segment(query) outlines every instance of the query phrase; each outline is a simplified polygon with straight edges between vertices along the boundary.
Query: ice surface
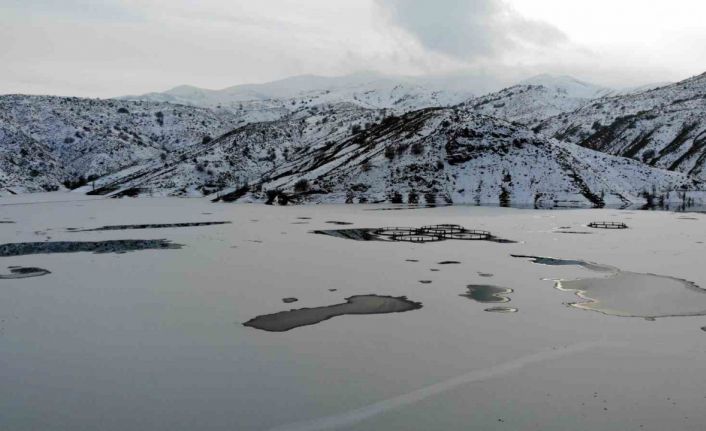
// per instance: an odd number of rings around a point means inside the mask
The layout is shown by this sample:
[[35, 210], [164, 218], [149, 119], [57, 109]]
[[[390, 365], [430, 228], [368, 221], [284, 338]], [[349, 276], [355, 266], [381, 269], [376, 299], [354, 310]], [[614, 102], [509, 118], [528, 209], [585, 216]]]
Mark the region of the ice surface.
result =
[[[50, 276], [0, 280], [0, 424], [2, 431], [99, 429], [103, 431], [284, 430], [522, 430], [526, 429], [611, 431], [625, 429], [701, 431], [705, 422], [706, 359], [703, 316], [646, 319], [617, 317], [565, 306], [577, 301], [575, 293], [555, 290], [553, 280], [599, 279], [613, 275], [574, 265], [538, 265], [509, 255], [540, 256], [607, 264], [626, 273], [658, 274], [706, 285], [706, 216], [687, 214], [699, 220], [679, 220], [677, 213], [604, 210], [551, 211], [461, 206], [390, 211], [367, 211], [380, 206], [327, 205], [286, 207], [210, 203], [200, 199], [105, 199], [76, 202], [61, 195], [0, 199], [0, 218], [17, 222], [0, 225], [1, 243], [42, 242], [48, 234], [52, 241], [97, 241], [131, 239], [165, 239], [185, 247], [172, 250], [144, 250], [127, 254], [61, 253], [1, 257], [2, 273], [12, 266], [46, 268]], [[285, 332], [266, 332], [241, 325], [254, 317], [276, 313], [295, 307], [284, 305], [281, 298], [298, 298], [295, 308], [316, 308], [345, 303], [345, 298], [368, 294], [408, 298], [424, 306], [412, 312], [340, 317]], [[344, 220], [359, 226], [420, 226], [445, 223], [470, 226], [518, 241], [512, 244], [469, 241], [447, 241], [422, 245], [376, 241], [349, 241], [309, 232], [329, 228], [328, 220]], [[67, 227], [231, 220], [231, 224], [152, 231], [67, 232]], [[509, 304], [477, 304], [459, 296], [469, 284], [489, 284], [514, 290]], [[592, 235], [562, 235], [555, 232], [561, 226], [581, 226], [592, 220], [623, 221], [631, 226], [627, 231], [594, 231]], [[510, 315], [483, 311], [493, 305], [509, 305], [520, 310]], [[428, 269], [447, 259], [462, 262], [432, 273]], [[298, 217], [309, 217], [310, 225], [290, 225]], [[668, 279], [670, 288], [689, 290]]]

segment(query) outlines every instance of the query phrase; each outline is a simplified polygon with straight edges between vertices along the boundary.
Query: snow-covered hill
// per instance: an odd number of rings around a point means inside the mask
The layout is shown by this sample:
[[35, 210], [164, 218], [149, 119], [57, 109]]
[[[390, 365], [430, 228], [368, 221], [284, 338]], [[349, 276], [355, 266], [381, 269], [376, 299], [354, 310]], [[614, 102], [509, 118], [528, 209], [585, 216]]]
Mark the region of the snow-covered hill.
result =
[[302, 159], [322, 148], [349, 137], [383, 118], [384, 111], [365, 109], [353, 104], [339, 104], [316, 106], [300, 109], [283, 119], [270, 122], [253, 123], [236, 129], [209, 142], [204, 142], [170, 153], [163, 159], [157, 159], [139, 166], [132, 167], [99, 179], [89, 187], [82, 189], [87, 192], [110, 195], [131, 194], [183, 196], [200, 196], [247, 183], [258, 183], [271, 171], [291, 161]]
[[541, 121], [562, 113], [571, 112], [589, 104], [592, 100], [617, 93], [612, 89], [587, 83], [568, 76], [545, 75], [534, 76], [513, 86], [466, 102], [465, 107], [477, 112], [534, 127]]
[[263, 84], [240, 85], [220, 90], [211, 90], [188, 86], [180, 86], [162, 93], [153, 93], [137, 96], [127, 96], [122, 99], [174, 103], [230, 111], [253, 122], [276, 120], [304, 107], [326, 104], [352, 103], [364, 108], [373, 109], [389, 109], [399, 113], [428, 107], [443, 106], [450, 106], [463, 102], [474, 95], [471, 91], [448, 90], [432, 81], [405, 77], [394, 77], [371, 73], [359, 73], [339, 77], [299, 76]]
[[467, 101], [463, 106], [476, 112], [535, 127], [542, 121], [560, 114], [572, 112], [590, 104], [595, 100], [611, 96], [637, 94], [654, 88], [659, 85], [648, 85], [637, 87], [617, 90], [584, 82], [568, 76], [545, 75], [533, 77], [508, 88]]
[[262, 185], [264, 189], [277, 189], [304, 196], [304, 200], [320, 202], [361, 202], [370, 201], [476, 203], [548, 206], [625, 204], [643, 202], [642, 194], [694, 187], [696, 183], [684, 175], [650, 168], [633, 161], [542, 138], [528, 130], [497, 119], [453, 109], [428, 109], [410, 113], [400, 117], [391, 117], [363, 132], [329, 147], [320, 149], [306, 159], [283, 165]]
[[0, 151], [7, 151], [17, 145], [20, 135], [24, 141], [33, 142], [43, 149], [43, 153], [31, 151], [21, 159], [29, 163], [39, 163], [51, 156], [61, 167], [62, 173], [55, 172], [65, 180], [74, 180], [79, 177], [102, 176], [120, 169], [149, 160], [159, 159], [162, 155], [200, 142], [206, 137], [218, 136], [243, 123], [233, 114], [171, 104], [38, 96], [8, 95], [0, 97], [0, 116], [5, 133], [0, 138]]
[[[651, 168], [631, 160], [607, 155], [573, 145], [546, 139], [525, 128], [497, 119], [456, 109], [431, 108], [397, 116], [383, 117], [382, 111], [364, 110], [354, 105], [337, 105], [315, 113], [303, 111], [285, 120], [245, 126], [207, 144], [191, 149], [191, 153], [100, 180], [96, 193], [114, 195], [207, 195], [226, 200], [268, 200], [279, 194], [301, 202], [440, 202], [550, 206], [599, 206], [610, 204], [644, 203], [643, 192], [660, 193], [685, 187], [692, 188], [697, 184], [685, 175]], [[360, 118], [366, 118], [367, 127], [361, 124]]]
[[0, 111], [0, 195], [30, 192], [52, 191], [61, 189], [65, 174], [61, 165], [52, 155], [48, 148], [28, 136], [10, 123]]
[[[657, 166], [703, 176], [706, 154], [704, 75], [671, 86], [618, 96], [611, 90], [563, 77], [541, 76], [485, 97], [457, 104], [460, 93], [430, 92], [426, 88], [378, 76], [359, 75], [345, 78], [298, 77], [262, 86], [242, 86], [214, 93], [186, 87], [153, 97], [162, 101], [101, 100], [17, 95], [0, 96], [0, 187], [14, 192], [52, 190], [64, 184], [85, 193], [113, 196], [155, 195], [162, 196], [212, 196], [219, 199], [271, 200], [275, 196], [287, 196], [299, 202], [329, 202], [414, 201], [551, 206], [644, 203], [646, 195], [661, 195], [679, 189], [692, 189], [704, 186], [685, 174], [654, 168], [635, 160], [604, 154], [593, 149], [636, 158]], [[202, 100], [203, 107], [180, 104], [181, 100]], [[218, 105], [224, 96], [231, 106]]]
[[608, 153], [634, 158], [655, 166], [679, 171], [706, 178], [706, 73], [678, 83], [634, 94], [599, 99], [573, 112], [564, 113], [545, 120], [536, 129], [549, 136]]

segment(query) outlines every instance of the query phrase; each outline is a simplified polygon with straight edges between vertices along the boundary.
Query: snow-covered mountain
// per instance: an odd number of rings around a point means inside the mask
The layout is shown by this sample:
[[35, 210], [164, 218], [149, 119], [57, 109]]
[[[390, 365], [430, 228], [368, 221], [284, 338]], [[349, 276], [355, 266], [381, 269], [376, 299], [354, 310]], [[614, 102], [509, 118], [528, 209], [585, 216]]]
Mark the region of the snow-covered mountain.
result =
[[564, 113], [572, 112], [589, 104], [596, 99], [623, 94], [634, 94], [654, 87], [646, 86], [629, 89], [617, 90], [584, 82], [568, 76], [545, 75], [533, 77], [513, 86], [466, 102], [464, 106], [477, 112], [534, 127], [540, 122], [548, 118]]
[[[684, 174], [651, 167], [639, 161], [644, 160], [656, 166], [700, 175], [706, 158], [704, 75], [666, 87], [624, 95], [567, 77], [540, 76], [488, 96], [468, 100], [458, 92], [435, 92], [411, 82], [401, 84], [390, 78], [363, 74], [339, 78], [298, 77], [263, 85], [241, 86], [217, 92], [185, 87], [145, 97], [153, 101], [109, 100], [10, 95], [0, 97], [0, 189], [31, 191], [58, 189], [62, 183], [80, 192], [118, 197], [140, 195], [211, 196], [215, 199], [271, 200], [275, 195], [303, 202], [440, 202], [552, 206], [644, 203], [645, 196], [704, 187], [700, 182]], [[593, 149], [640, 159], [636, 160], [604, 154]]]
[[96, 180], [95, 185], [85, 187], [82, 191], [106, 195], [140, 194], [145, 195], [201, 196], [245, 184], [261, 182], [271, 171], [291, 161], [304, 159], [321, 148], [327, 147], [360, 131], [383, 118], [384, 111], [365, 109], [353, 104], [339, 104], [301, 109], [281, 120], [249, 124], [236, 129], [209, 142], [203, 142], [171, 153], [164, 159], [156, 159], [142, 165], [129, 168]]
[[613, 94], [616, 90], [606, 87], [582, 81], [567, 75], [561, 75], [541, 74], [522, 81], [517, 85], [534, 86], [542, 86], [547, 88], [558, 94], [563, 94], [570, 98], [593, 99], [606, 96]]
[[623, 89], [613, 89], [584, 82], [568, 76], [560, 76], [544, 74], [523, 81], [516, 85], [465, 102], [463, 106], [477, 112], [534, 127], [542, 121], [560, 114], [572, 112], [590, 104], [595, 100], [612, 96], [637, 94], [660, 86], [655, 84]]
[[575, 111], [561, 114], [543, 121], [536, 129], [549, 136], [608, 153], [637, 159], [654, 166], [675, 170], [706, 178], [706, 73], [678, 83], [634, 94], [598, 99]]
[[39, 96], [8, 95], [0, 97], [0, 116], [4, 132], [0, 139], [0, 151], [7, 152], [19, 146], [28, 147], [31, 141], [40, 150], [32, 151], [21, 157], [22, 161], [31, 164], [47, 163], [52, 158], [61, 168], [53, 171], [52, 179], [58, 176], [65, 180], [75, 180], [80, 177], [101, 176], [129, 166], [149, 160], [159, 159], [162, 155], [224, 133], [242, 124], [236, 115], [199, 108], [187, 107], [172, 104]]
[[429, 202], [555, 206], [623, 204], [643, 202], [642, 193], [696, 187], [696, 182], [684, 175], [647, 167], [638, 162], [606, 155], [570, 144], [565, 144], [539, 137], [527, 129], [496, 119], [455, 109], [427, 109], [396, 117], [389, 117], [371, 128], [334, 145], [319, 150], [305, 159], [286, 164], [270, 175], [271, 179], [261, 184], [265, 190], [275, 189], [302, 195], [306, 201], [327, 202], [358, 202], [383, 201], [415, 203], [423, 199]]
[[267, 200], [279, 195], [301, 202], [440, 202], [556, 206], [644, 203], [643, 192], [655, 193], [698, 186], [696, 182], [682, 174], [651, 168], [634, 161], [543, 138], [524, 128], [498, 119], [467, 112], [460, 108], [431, 108], [397, 116], [383, 116], [382, 111], [364, 110], [354, 105], [334, 105], [329, 109], [312, 114], [306, 111], [276, 122], [247, 125], [209, 143], [191, 148], [189, 153], [101, 179], [94, 193], [112, 195], [208, 195], [225, 200]]
[[325, 104], [352, 103], [364, 108], [375, 109], [389, 109], [399, 113], [428, 107], [456, 105], [472, 97], [473, 93], [468, 90], [449, 90], [443, 85], [432, 80], [382, 75], [368, 72], [336, 77], [325, 77], [309, 75], [293, 77], [268, 83], [260, 84], [240, 85], [219, 90], [211, 90], [188, 86], [180, 86], [162, 93], [153, 93], [137, 96], [126, 96], [121, 99], [173, 103], [229, 111], [248, 118], [252, 122], [277, 120], [300, 108]]

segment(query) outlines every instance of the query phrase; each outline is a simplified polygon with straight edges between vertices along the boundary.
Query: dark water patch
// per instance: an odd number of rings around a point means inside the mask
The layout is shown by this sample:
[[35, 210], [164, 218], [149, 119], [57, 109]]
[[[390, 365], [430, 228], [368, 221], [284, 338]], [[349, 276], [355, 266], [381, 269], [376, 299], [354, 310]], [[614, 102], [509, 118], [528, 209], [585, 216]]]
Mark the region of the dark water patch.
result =
[[313, 218], [309, 217], [297, 217], [298, 220], [310, 220]]
[[422, 284], [430, 284], [433, 282], [430, 280], [420, 280], [419, 282]]
[[51, 273], [51, 272], [45, 269], [33, 267], [9, 267], [10, 271], [10, 274], [0, 274], [0, 279], [18, 279], [36, 277], [47, 275]]
[[515, 244], [519, 243], [517, 241], [501, 238], [496, 237], [492, 237], [488, 239], [485, 241], [492, 242], [493, 242], [501, 244]]
[[335, 292], [339, 289], [331, 288], [333, 289], [328, 289], [329, 292]]
[[617, 268], [608, 265], [604, 265], [588, 262], [582, 260], [562, 259], [547, 257], [511, 254], [512, 257], [519, 258], [528, 259], [534, 263], [542, 265], [555, 266], [579, 266], [593, 271], [606, 272], [613, 272], [618, 271]]
[[308, 225], [309, 223], [310, 222], [305, 222], [299, 221], [301, 222], [293, 222], [290, 224], [295, 225]]
[[407, 259], [404, 261], [408, 262], [415, 263], [419, 262], [419, 260], [413, 259]]
[[700, 329], [705, 332], [706, 332], [706, 326], [702, 327]]
[[0, 220], [0, 224], [12, 224], [16, 223], [14, 221], [4, 220]]
[[505, 307], [492, 307], [484, 310], [484, 311], [494, 313], [517, 313], [519, 310], [517, 308]]
[[352, 225], [355, 223], [340, 221], [326, 221], [327, 224], [340, 225]]
[[439, 265], [448, 265], [457, 264], [461, 264], [461, 262], [457, 261], [441, 261], [443, 262], [438, 262]]
[[346, 315], [369, 315], [406, 312], [423, 308], [421, 303], [411, 301], [404, 297], [396, 297], [373, 295], [360, 295], [347, 298], [345, 303], [313, 308], [306, 308], [281, 312], [273, 314], [259, 316], [244, 323], [245, 326], [272, 332], [282, 332], [291, 330], [299, 327], [317, 324], [334, 317]]
[[569, 231], [559, 230], [554, 233], [565, 234], [585, 235], [587, 235], [593, 234], [592, 232], [580, 231]]
[[164, 239], [138, 240], [129, 240], [119, 240], [76, 242], [72, 241], [44, 242], [12, 243], [0, 245], [0, 257], [6, 257], [39, 254], [70, 253], [81, 252], [106, 253], [115, 253], [142, 250], [159, 249], [181, 249], [183, 246]]
[[155, 229], [172, 228], [180, 228], [195, 227], [230, 224], [230, 221], [217, 221], [213, 222], [193, 222], [175, 223], [153, 224], [118, 225], [106, 226], [90, 229], [83, 229], [69, 228], [66, 230], [73, 232], [85, 232], [104, 231], [127, 230]]
[[699, 220], [698, 218], [694, 217], [678, 217], [678, 219], [683, 220], [688, 220], [695, 221]]
[[506, 303], [511, 301], [508, 295], [514, 292], [514, 290], [507, 288], [490, 285], [467, 285], [468, 293], [459, 295], [481, 303]]
[[587, 226], [591, 228], [598, 229], [607, 229], [611, 230], [620, 229], [628, 229], [628, 226], [624, 223], [620, 222], [600, 221], [590, 222]]
[[494, 274], [490, 273], [479, 272], [477, 273], [480, 277], [489, 278], [494, 276]]
[[433, 268], [429, 270], [432, 272], [438, 272], [441, 270], [439, 269]]
[[290, 297], [286, 298], [284, 298], [281, 300], [285, 303], [293, 303], [298, 301], [298, 298]]
[[406, 210], [425, 209], [441, 207], [452, 206], [453, 205], [400, 205], [402, 206], [389, 207], [377, 208], [365, 209], [365, 211], [393, 211]]
[[248, 242], [259, 244], [261, 244], [264, 242], [261, 240], [248, 240]]

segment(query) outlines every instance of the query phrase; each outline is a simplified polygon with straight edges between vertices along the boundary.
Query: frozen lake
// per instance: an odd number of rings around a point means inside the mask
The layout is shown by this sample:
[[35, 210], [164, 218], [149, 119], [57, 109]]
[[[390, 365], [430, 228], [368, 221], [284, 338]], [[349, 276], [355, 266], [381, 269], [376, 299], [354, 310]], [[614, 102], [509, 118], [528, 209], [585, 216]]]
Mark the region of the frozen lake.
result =
[[[384, 206], [318, 206], [278, 207], [211, 203], [201, 199], [91, 199], [67, 193], [0, 198], [0, 276], [0, 333], [0, 430], [167, 430], [171, 431], [250, 430], [703, 430], [706, 418], [706, 284], [706, 214], [607, 210], [532, 210], [462, 206], [390, 211]], [[454, 223], [516, 242], [450, 240], [421, 244], [387, 241], [364, 241], [311, 233], [315, 230], [355, 229]], [[591, 229], [585, 225], [593, 221], [624, 222], [628, 230]]]

